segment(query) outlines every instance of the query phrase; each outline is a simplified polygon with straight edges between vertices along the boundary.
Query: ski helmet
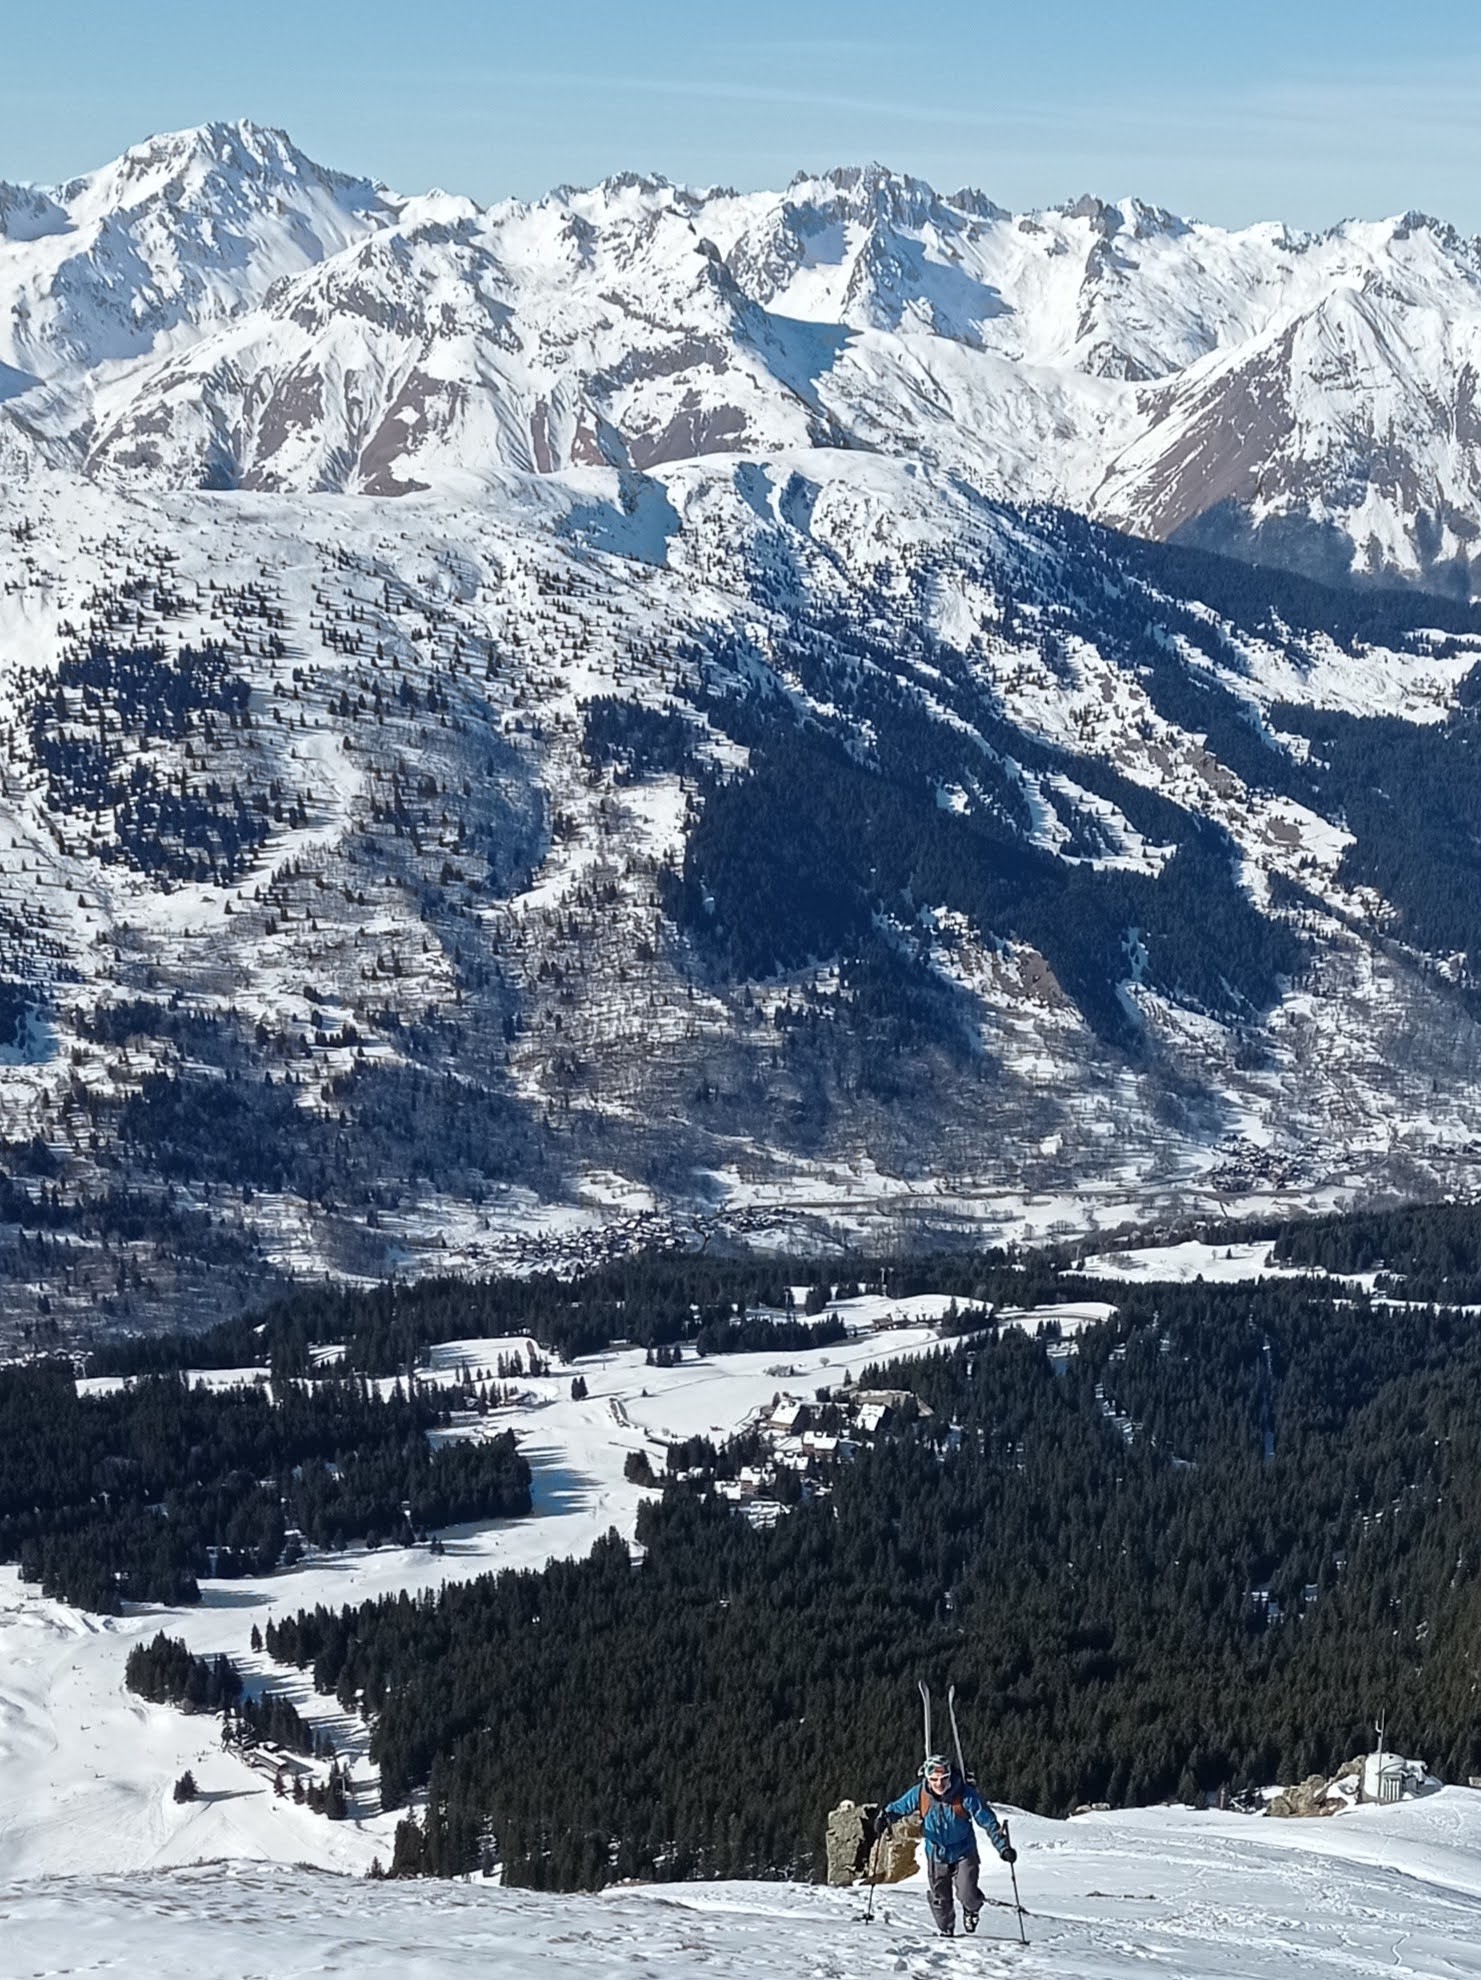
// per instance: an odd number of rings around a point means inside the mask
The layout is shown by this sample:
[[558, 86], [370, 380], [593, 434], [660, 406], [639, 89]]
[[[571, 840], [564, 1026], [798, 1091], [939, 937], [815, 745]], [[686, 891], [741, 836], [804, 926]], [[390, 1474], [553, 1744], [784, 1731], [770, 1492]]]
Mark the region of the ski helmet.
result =
[[921, 1776], [924, 1780], [934, 1773], [939, 1772], [949, 1775], [951, 1770], [951, 1764], [947, 1756], [939, 1753], [933, 1753], [928, 1755], [921, 1769]]

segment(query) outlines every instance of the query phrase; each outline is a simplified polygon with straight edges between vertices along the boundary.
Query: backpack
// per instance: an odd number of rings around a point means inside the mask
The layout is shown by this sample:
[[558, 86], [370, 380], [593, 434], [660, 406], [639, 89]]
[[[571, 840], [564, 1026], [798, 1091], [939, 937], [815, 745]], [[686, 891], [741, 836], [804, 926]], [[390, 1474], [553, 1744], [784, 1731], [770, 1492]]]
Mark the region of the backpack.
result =
[[948, 1800], [933, 1796], [923, 1781], [920, 1788], [919, 1805], [919, 1817], [924, 1822], [929, 1812], [933, 1799], [940, 1799], [962, 1822], [970, 1820], [959, 1791]]

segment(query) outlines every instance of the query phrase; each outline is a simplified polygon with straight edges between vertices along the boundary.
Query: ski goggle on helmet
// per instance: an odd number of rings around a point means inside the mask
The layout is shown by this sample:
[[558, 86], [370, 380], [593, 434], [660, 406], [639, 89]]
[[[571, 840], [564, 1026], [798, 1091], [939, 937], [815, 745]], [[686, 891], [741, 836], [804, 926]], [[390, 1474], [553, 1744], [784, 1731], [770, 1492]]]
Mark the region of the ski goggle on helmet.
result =
[[951, 1768], [948, 1760], [944, 1755], [932, 1754], [926, 1760], [922, 1769], [922, 1776], [929, 1787], [936, 1788], [944, 1788], [950, 1779]]

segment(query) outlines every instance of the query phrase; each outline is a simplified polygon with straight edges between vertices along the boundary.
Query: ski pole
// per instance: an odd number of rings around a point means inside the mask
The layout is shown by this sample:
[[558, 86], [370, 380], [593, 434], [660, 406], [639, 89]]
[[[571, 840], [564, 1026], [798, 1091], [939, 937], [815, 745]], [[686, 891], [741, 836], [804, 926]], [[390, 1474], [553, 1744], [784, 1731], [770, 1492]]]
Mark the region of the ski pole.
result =
[[[1021, 1943], [1027, 1945], [1026, 1931], [1024, 1925], [1024, 1914], [1019, 1895], [1016, 1874], [1016, 1863], [1009, 1862], [1009, 1866]], [[1012, 1848], [1009, 1826], [1006, 1820], [1002, 1824], [1005, 1843], [1008, 1848]]]
[[866, 1874], [869, 1885], [869, 1891], [865, 1914], [862, 1922], [866, 1924], [872, 1923], [876, 1883], [875, 1872], [879, 1842], [882, 1838], [882, 1834], [876, 1837], [866, 1860]]

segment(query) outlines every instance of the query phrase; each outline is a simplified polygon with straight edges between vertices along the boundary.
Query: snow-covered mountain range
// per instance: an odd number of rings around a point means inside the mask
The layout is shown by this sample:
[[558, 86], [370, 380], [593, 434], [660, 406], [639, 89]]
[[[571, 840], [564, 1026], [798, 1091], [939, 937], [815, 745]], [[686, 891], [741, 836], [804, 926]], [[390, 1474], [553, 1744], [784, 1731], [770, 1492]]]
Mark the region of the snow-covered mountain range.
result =
[[676, 1219], [892, 1241], [1029, 1232], [1473, 1185], [1481, 1143], [1473, 684], [1481, 622], [1468, 603], [1481, 456], [1474, 397], [1481, 251], [1430, 220], [1229, 234], [1128, 202], [1017, 215], [872, 168], [798, 180], [782, 195], [695, 192], [636, 177], [485, 209], [444, 193], [411, 199], [312, 164], [280, 134], [238, 124], [162, 137], [59, 189], [0, 188], [0, 1263], [21, 1325], [232, 1306], [284, 1273], [485, 1265], [674, 1231]]
[[863, 449], [930, 462], [1007, 501], [1057, 501], [1141, 534], [1242, 545], [1320, 573], [1400, 574], [1467, 593], [1481, 483], [1481, 248], [1423, 215], [1299, 236], [1275, 224], [1230, 233], [1127, 200], [1012, 215], [974, 191], [948, 195], [876, 167], [798, 178], [782, 195], [697, 192], [637, 176], [487, 209], [442, 193], [409, 200], [310, 163], [282, 134], [243, 124], [174, 134], [52, 191], [0, 186], [0, 361], [8, 424], [48, 453], [117, 485], [394, 494], [422, 486], [463, 492], [508, 476], [606, 464], [640, 470], [711, 454], [770, 456], [801, 445]]

